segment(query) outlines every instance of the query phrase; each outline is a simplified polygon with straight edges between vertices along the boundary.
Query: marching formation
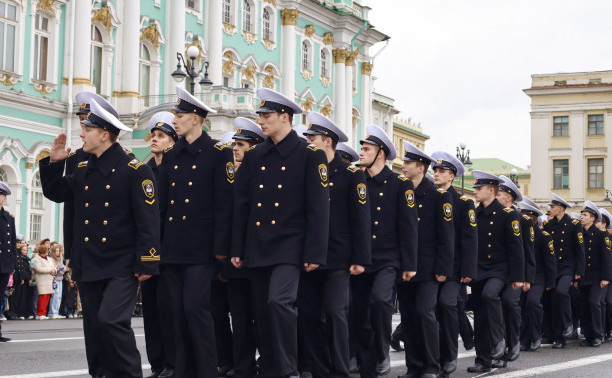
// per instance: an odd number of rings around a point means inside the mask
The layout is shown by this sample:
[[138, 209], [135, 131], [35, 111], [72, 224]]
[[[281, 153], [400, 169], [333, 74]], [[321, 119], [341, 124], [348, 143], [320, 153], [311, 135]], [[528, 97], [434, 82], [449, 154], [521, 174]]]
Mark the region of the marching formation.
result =
[[[73, 152], [66, 148], [66, 134], [56, 137], [50, 156], [40, 161], [42, 188], [47, 199], [65, 204], [64, 232], [66, 249], [82, 298], [87, 360], [92, 377], [141, 377], [141, 363], [130, 321], [139, 281], [142, 287], [146, 348], [154, 377], [297, 377], [347, 377], [354, 372], [366, 378], [390, 373], [389, 347], [400, 339], [405, 344], [406, 377], [449, 377], [457, 368], [459, 327], [464, 313], [466, 287], [470, 288], [474, 313], [475, 364], [467, 370], [479, 374], [515, 361], [522, 351], [536, 351], [542, 343], [553, 342], [553, 348], [562, 348], [578, 326], [572, 312], [572, 289], [581, 296], [580, 326], [585, 338], [581, 345], [597, 348], [606, 339], [608, 305], [612, 305], [612, 257], [609, 213], [586, 201], [577, 220], [565, 213], [570, 204], [553, 194], [547, 216], [506, 177], [473, 170], [476, 204], [455, 190], [452, 181], [466, 170], [454, 155], [441, 151], [429, 155], [405, 141], [403, 174], [397, 175], [386, 164], [398, 155], [390, 137], [377, 125], [369, 125], [359, 155], [344, 143], [349, 139], [332, 121], [314, 111], [307, 114], [308, 127], [292, 129], [293, 117], [303, 111], [297, 103], [270, 89], [259, 89], [258, 123], [238, 116], [234, 121], [236, 129], [229, 143], [212, 139], [203, 129], [206, 116], [215, 111], [178, 86], [178, 102], [171, 111], [154, 114], [149, 123], [152, 158], [146, 165], [117, 143], [118, 134], [132, 131], [120, 122], [116, 110], [103, 98], [87, 91], [77, 94], [83, 147]], [[0, 290], [14, 267], [12, 244], [1, 239], [0, 253]], [[0, 234], [14, 235], [14, 220], [4, 209], [0, 210]], [[399, 303], [401, 327], [393, 333], [392, 320], [395, 297]], [[11, 190], [0, 182], [0, 206]]]

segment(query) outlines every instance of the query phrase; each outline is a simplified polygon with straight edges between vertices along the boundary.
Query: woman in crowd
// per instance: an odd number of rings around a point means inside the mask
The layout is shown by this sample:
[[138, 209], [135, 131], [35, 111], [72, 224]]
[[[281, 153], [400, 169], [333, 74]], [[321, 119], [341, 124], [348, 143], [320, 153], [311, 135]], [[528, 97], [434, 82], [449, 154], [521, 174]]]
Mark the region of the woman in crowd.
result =
[[32, 282], [32, 271], [30, 265], [30, 260], [28, 256], [28, 248], [27, 244], [23, 243], [20, 249], [20, 254], [17, 259], [17, 264], [14, 276], [14, 283], [16, 290], [15, 294], [16, 296], [16, 314], [19, 319], [24, 319], [33, 316], [33, 314], [29, 305], [33, 290], [29, 287]]
[[36, 256], [34, 257], [33, 272], [36, 283], [36, 287], [38, 292], [38, 299], [36, 319], [41, 320], [48, 319], [46, 315], [49, 302], [51, 295], [53, 292], [53, 283], [56, 272], [55, 264], [52, 259], [48, 256], [48, 247], [42, 243], [36, 247]]
[[63, 284], [63, 278], [66, 268], [63, 262], [63, 258], [64, 250], [62, 244], [55, 243], [51, 248], [51, 258], [56, 270], [52, 283], [53, 293], [50, 300], [50, 305], [48, 317], [54, 319], [60, 319], [65, 317], [60, 315], [59, 314], [60, 305], [62, 300]]

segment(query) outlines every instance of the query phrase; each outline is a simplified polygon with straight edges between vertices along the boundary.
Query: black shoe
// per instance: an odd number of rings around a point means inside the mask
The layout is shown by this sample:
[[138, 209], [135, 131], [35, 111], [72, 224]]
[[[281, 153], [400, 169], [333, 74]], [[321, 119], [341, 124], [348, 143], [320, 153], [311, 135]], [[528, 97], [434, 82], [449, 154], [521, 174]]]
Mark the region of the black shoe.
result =
[[600, 347], [602, 344], [602, 340], [598, 338], [597, 338], [592, 341], [590, 346], [593, 347]]
[[419, 373], [415, 372], [408, 372], [405, 374], [397, 377], [400, 378], [419, 378], [422, 376]]
[[388, 355], [384, 360], [377, 363], [376, 368], [376, 373], [379, 375], [387, 375], [390, 371], [390, 358]]
[[491, 355], [492, 359], [500, 359], [504, 356], [505, 352], [505, 340], [502, 339], [493, 349]]
[[495, 368], [506, 368], [507, 366], [507, 361], [502, 359], [497, 359], [492, 361], [492, 367]]
[[390, 346], [396, 351], [403, 351], [404, 349], [401, 344], [400, 342], [400, 338], [395, 336], [392, 336], [390, 343]]
[[441, 365], [441, 372], [445, 374], [450, 376], [450, 374], [451, 374], [457, 370], [457, 360], [453, 360], [455, 361], [446, 362], [442, 364]]
[[174, 370], [170, 368], [164, 368], [160, 373], [158, 377], [159, 378], [174, 378]]
[[476, 363], [476, 364], [467, 368], [467, 371], [471, 373], [484, 373], [489, 372], [492, 370], [491, 367], [487, 367], [479, 363]]
[[605, 337], [605, 341], [608, 342], [612, 342], [612, 332], [608, 332]]
[[465, 347], [466, 351], [468, 351], [474, 348], [474, 344], [473, 341], [467, 341], [469, 342], [464, 342], [464, 349]]
[[561, 349], [565, 348], [566, 344], [566, 342], [564, 341], [555, 341], [553, 344], [552, 348], [555, 349]]
[[218, 377], [227, 377], [227, 373], [231, 370], [231, 366], [220, 366], [222, 367], [218, 367]]
[[305, 371], [300, 373], [300, 378], [313, 378], [313, 376], [311, 372]]
[[545, 345], [549, 344], [553, 344], [553, 341], [550, 339], [546, 337], [542, 337], [541, 342], [541, 344]]
[[565, 338], [572, 340], [577, 340], [579, 337], [578, 332], [575, 330], [574, 330]]
[[562, 336], [565, 338], [569, 338], [569, 337], [573, 332], [573, 327], [574, 326], [570, 325], [563, 331]]
[[438, 376], [437, 374], [431, 373], [424, 373], [419, 377], [422, 378], [437, 378]]
[[530, 348], [526, 345], [522, 344], [520, 346], [520, 351], [528, 351], [529, 349]]
[[582, 347], [586, 347], [591, 346], [591, 341], [586, 339], [582, 341], [581, 340], [580, 345]]
[[540, 339], [531, 343], [529, 349], [527, 350], [531, 351], [535, 351], [538, 350], [541, 346], [541, 339]]
[[151, 375], [150, 375], [144, 378], [158, 378], [161, 372], [162, 371], [152, 371]]
[[7, 342], [11, 340], [11, 338], [4, 337], [0, 336], [0, 342]]
[[359, 374], [359, 365], [358, 365], [356, 357], [352, 357], [349, 362], [349, 373], [352, 374]]
[[517, 360], [520, 354], [520, 345], [516, 345], [516, 346], [512, 348], [512, 350], [509, 349], [505, 355], [503, 356], [503, 360], [511, 362]]

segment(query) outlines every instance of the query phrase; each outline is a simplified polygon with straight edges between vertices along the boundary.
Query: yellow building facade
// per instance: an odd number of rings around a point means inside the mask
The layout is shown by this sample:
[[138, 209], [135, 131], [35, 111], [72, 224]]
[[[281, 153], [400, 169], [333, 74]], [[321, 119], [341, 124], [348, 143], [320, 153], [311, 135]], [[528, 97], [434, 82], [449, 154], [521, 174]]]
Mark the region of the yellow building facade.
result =
[[425, 142], [431, 137], [424, 133], [420, 124], [415, 123], [410, 120], [405, 120], [398, 118], [393, 118], [393, 143], [397, 150], [397, 156], [392, 165], [392, 169], [396, 172], [400, 173], [403, 163], [402, 159], [405, 154], [404, 141], [407, 141], [413, 144], [418, 148], [423, 151], [425, 150]]

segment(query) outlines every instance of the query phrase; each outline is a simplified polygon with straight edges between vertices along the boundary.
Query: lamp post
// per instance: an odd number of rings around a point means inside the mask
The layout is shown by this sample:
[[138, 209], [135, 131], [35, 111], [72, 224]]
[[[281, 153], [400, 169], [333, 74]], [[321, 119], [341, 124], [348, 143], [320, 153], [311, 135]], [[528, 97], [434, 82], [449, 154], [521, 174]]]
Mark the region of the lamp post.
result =
[[199, 70], [196, 70], [196, 60], [200, 52], [196, 46], [190, 46], [187, 50], [187, 55], [190, 60], [190, 64], [187, 64], [181, 53], [177, 51], [177, 68], [171, 75], [177, 83], [182, 82], [188, 75], [190, 79], [190, 93], [194, 96], [195, 81], [203, 72], [203, 76], [199, 83], [204, 89], [209, 89], [213, 83], [208, 77], [208, 72], [209, 62], [205, 60]]
[[[457, 147], [457, 151], [456, 155], [457, 157], [462, 163], [465, 167], [467, 172], [467, 167], [472, 165], [472, 163], [469, 157], [470, 152], [469, 148], [467, 151], [466, 148], [467, 147], [466, 143], [459, 143], [461, 144]], [[465, 171], [462, 176], [461, 183], [461, 190], [462, 196], [464, 193], [464, 183]]]
[[518, 181], [518, 173], [516, 169], [514, 168], [512, 168], [509, 177], [512, 182], [518, 187], [516, 188], [520, 188], [520, 185]]
[[609, 201], [607, 202], [612, 202], [612, 200], [609, 195], [612, 195], [612, 191], [611, 191], [607, 189], [605, 189], [605, 198], [603, 200], [604, 202]]

